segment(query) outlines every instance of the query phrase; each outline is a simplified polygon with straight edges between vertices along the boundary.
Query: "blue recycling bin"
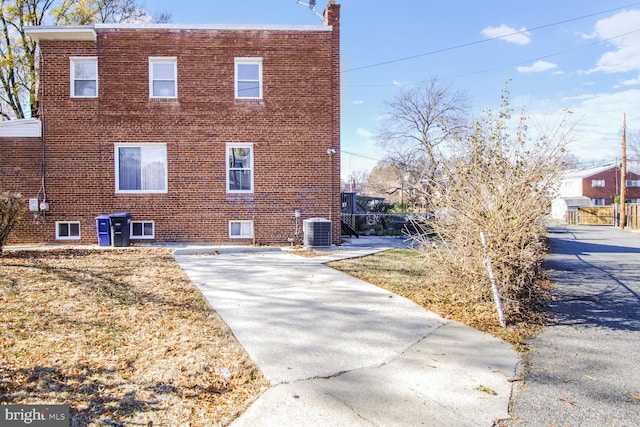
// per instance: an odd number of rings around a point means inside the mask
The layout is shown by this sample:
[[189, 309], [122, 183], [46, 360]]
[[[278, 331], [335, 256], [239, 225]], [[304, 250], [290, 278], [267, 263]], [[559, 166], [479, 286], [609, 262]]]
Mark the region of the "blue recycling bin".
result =
[[111, 224], [112, 242], [113, 246], [118, 247], [128, 247], [130, 244], [130, 214], [126, 213], [114, 213], [109, 216]]
[[110, 246], [111, 244], [110, 227], [110, 220], [109, 215], [101, 215], [96, 218], [96, 225], [98, 241], [98, 246]]

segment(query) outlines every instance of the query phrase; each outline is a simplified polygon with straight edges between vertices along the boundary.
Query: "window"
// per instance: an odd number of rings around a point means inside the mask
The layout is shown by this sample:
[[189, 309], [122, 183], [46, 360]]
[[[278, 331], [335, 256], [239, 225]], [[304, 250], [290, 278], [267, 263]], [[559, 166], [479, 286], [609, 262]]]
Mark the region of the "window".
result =
[[229, 238], [253, 238], [253, 221], [229, 221]]
[[97, 58], [93, 57], [72, 57], [70, 65], [71, 79], [71, 97], [82, 97], [89, 98], [98, 96], [98, 87]]
[[236, 99], [262, 99], [262, 58], [235, 58], [235, 95]]
[[605, 180], [592, 180], [592, 187], [605, 187]]
[[640, 180], [626, 180], [626, 186], [629, 187], [640, 187]]
[[606, 202], [607, 201], [603, 198], [598, 198], [600, 199], [592, 199], [592, 201], [593, 205], [598, 206], [605, 206]]
[[630, 199], [627, 199], [626, 203], [631, 204], [636, 204], [640, 203], [640, 199], [634, 198]]
[[130, 234], [132, 239], [154, 239], [154, 221], [131, 221], [131, 230]]
[[177, 98], [177, 59], [174, 57], [163, 57], [159, 58], [149, 58], [149, 68], [150, 96], [152, 98]]
[[56, 240], [80, 240], [80, 222], [56, 222]]
[[242, 144], [227, 144], [227, 192], [253, 192], [253, 150], [252, 145]]
[[115, 144], [115, 169], [116, 193], [167, 193], [167, 165], [166, 144]]

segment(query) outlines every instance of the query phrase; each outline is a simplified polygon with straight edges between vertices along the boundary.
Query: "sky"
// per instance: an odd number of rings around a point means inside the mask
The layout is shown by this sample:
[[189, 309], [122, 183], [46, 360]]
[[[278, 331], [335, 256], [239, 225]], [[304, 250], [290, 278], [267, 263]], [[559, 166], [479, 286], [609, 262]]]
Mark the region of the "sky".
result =
[[[402, 91], [434, 78], [466, 95], [473, 117], [479, 117], [486, 108], [499, 108], [502, 90], [508, 85], [512, 106], [517, 111], [524, 107], [535, 126], [548, 127], [558, 123], [566, 108], [571, 112], [570, 119], [573, 124], [573, 140], [569, 146], [569, 153], [586, 162], [611, 162], [620, 160], [623, 115], [626, 119], [628, 135], [640, 129], [640, 3], [629, 0], [489, 0], [336, 0], [341, 6], [341, 115], [342, 178], [368, 171], [384, 156], [383, 148], [375, 142], [375, 134], [380, 131], [385, 114], [385, 102], [390, 101]], [[309, 8], [292, 0], [146, 0], [149, 13], [164, 11], [170, 12], [173, 24], [259, 24], [316, 25], [322, 22]], [[328, 0], [317, 0], [317, 9], [321, 14]]]

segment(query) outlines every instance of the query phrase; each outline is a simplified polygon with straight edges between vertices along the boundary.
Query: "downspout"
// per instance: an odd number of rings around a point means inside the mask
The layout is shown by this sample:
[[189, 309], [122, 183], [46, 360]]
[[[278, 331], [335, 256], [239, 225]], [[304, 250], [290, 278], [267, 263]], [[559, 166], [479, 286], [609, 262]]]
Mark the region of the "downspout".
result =
[[45, 213], [48, 209], [48, 205], [46, 193], [46, 187], [45, 183], [46, 179], [46, 159], [45, 155], [46, 141], [45, 133], [44, 114], [43, 93], [45, 88], [44, 79], [44, 73], [42, 73], [43, 57], [40, 51], [39, 53], [40, 71], [40, 81], [41, 85], [40, 92], [40, 97], [38, 101], [38, 118], [40, 119], [41, 127], [41, 187], [37, 195], [38, 203], [38, 211], [33, 215], [37, 221], [44, 221], [45, 217]]

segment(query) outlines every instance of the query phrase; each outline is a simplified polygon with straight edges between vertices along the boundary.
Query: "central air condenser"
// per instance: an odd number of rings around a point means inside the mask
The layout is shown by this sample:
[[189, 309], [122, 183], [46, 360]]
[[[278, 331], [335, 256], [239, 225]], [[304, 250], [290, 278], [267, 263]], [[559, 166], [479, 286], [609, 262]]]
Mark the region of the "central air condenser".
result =
[[312, 218], [303, 220], [304, 245], [307, 247], [330, 247], [331, 245], [332, 224], [330, 220], [321, 218]]

